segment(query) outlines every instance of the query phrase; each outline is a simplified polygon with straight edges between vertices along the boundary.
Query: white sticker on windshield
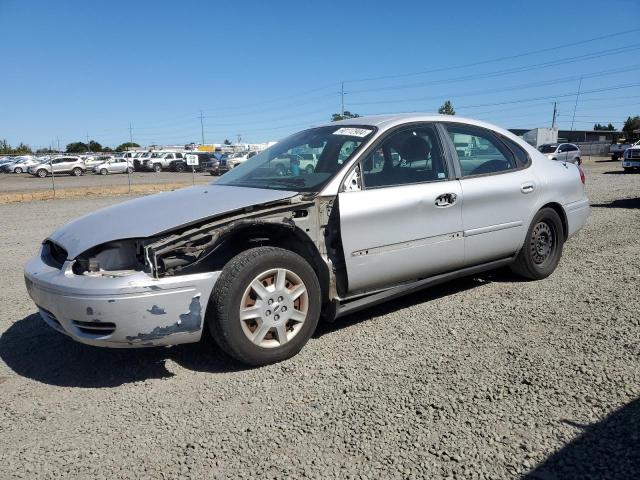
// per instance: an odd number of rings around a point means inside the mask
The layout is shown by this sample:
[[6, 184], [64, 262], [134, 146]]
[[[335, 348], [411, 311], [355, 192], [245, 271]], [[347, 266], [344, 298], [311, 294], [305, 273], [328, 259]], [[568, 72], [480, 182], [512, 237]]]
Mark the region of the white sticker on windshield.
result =
[[340, 135], [360, 137], [364, 137], [371, 133], [372, 129], [359, 128], [347, 127], [343, 127], [332, 133], [335, 135]]

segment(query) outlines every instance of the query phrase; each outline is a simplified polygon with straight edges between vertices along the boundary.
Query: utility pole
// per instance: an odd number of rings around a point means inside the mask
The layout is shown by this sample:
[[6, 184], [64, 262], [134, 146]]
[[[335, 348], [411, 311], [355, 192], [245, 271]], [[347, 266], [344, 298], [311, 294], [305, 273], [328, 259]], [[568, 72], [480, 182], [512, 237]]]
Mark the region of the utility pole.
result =
[[89, 144], [90, 143], [89, 140], [89, 136], [88, 131], [86, 135], [87, 143], [87, 147], [89, 152], [91, 152], [91, 150]]
[[[128, 187], [128, 192], [130, 195], [131, 191], [131, 169], [132, 165], [129, 164], [129, 158], [126, 158], [127, 165], [127, 169]], [[129, 125], [130, 141], [130, 145], [131, 147], [133, 143], [132, 136], [132, 128], [131, 121]]]
[[576, 111], [580, 93], [581, 91], [581, 85], [583, 77], [582, 78], [582, 74], [580, 77], [578, 89], [576, 96], [576, 100], [575, 101], [573, 115], [571, 125], [571, 131], [573, 131], [574, 124]]
[[236, 145], [239, 145], [242, 139], [242, 138], [241, 134], [238, 134], [236, 135], [237, 139]]
[[202, 143], [200, 144], [204, 145], [204, 137], [203, 120], [203, 114], [202, 110], [200, 110], [200, 114], [201, 132], [201, 137]]
[[57, 143], [57, 152], [60, 153], [60, 145], [59, 138], [58, 136], [56, 137]]
[[557, 102], [554, 102], [554, 105], [552, 123], [551, 128], [553, 129], [555, 128], [557, 112]]

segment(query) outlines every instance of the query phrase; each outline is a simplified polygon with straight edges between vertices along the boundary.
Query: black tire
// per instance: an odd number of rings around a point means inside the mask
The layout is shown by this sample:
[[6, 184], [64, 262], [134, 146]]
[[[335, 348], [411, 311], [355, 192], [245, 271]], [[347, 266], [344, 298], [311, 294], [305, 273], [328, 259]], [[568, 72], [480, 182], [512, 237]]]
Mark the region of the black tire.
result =
[[77, 167], [72, 170], [72, 174], [75, 176], [81, 176], [82, 174], [82, 169]]
[[[300, 351], [316, 329], [321, 310], [321, 293], [317, 276], [309, 264], [300, 256], [290, 251], [274, 247], [257, 247], [245, 251], [236, 256], [226, 265], [217, 281], [209, 302], [206, 320], [215, 343], [228, 355], [241, 362], [253, 366], [260, 366], [274, 363], [290, 358]], [[255, 277], [272, 268], [285, 268], [295, 273], [303, 282], [308, 294], [307, 316], [301, 326], [299, 332], [282, 346], [267, 348], [257, 345], [247, 338], [241, 324], [239, 310], [245, 291]]]
[[624, 171], [624, 173], [630, 173], [632, 172], [632, 168], [628, 167], [623, 167]]
[[176, 172], [181, 173], [185, 171], [185, 166], [181, 164], [178, 164], [175, 168]]
[[43, 169], [38, 169], [36, 173], [40, 178], [44, 178], [46, 177], [48, 173], [47, 170]]
[[527, 232], [526, 240], [515, 261], [511, 266], [511, 270], [518, 275], [526, 279], [535, 280], [543, 279], [551, 275], [556, 268], [561, 258], [565, 236], [562, 221], [557, 212], [551, 208], [543, 208], [535, 215]]
[[581, 158], [577, 157], [576, 159], [575, 157], [575, 164], [579, 166], [583, 163], [582, 162]]
[[209, 172], [211, 176], [215, 176], [215, 174], [213, 170], [210, 170]]
[[20, 167], [16, 167], [14, 171], [14, 173], [18, 174], [22, 174], [23, 173], [23, 169]]
[[309, 174], [313, 174], [314, 172], [314, 167], [312, 165], [308, 165], [305, 169], [306, 173]]
[[132, 174], [134, 172], [134, 168], [130, 167], [128, 167], [126, 171], [123, 173], [128, 174]]
[[275, 169], [278, 176], [283, 176], [286, 174], [286, 170], [284, 166], [281, 164], [277, 164]]
[[108, 174], [108, 170], [104, 168], [102, 170], [101, 168], [99, 173], [102, 175], [106, 175]]
[[618, 156], [618, 155], [613, 154], [611, 157], [612, 161], [617, 161], [619, 157]]
[[153, 168], [152, 166], [153, 171], [157, 173], [161, 172], [162, 168], [161, 165], [156, 163], [157, 164], [153, 164]]

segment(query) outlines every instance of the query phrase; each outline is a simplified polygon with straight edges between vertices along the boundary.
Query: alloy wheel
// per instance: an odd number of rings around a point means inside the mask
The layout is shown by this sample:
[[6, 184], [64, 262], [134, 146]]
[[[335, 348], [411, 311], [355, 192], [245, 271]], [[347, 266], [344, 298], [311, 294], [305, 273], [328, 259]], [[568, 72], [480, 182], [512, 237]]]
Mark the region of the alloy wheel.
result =
[[287, 269], [278, 268], [269, 270], [260, 274], [253, 279], [247, 287], [243, 295], [239, 310], [239, 316], [242, 329], [246, 337], [254, 344], [264, 348], [273, 348], [282, 346], [293, 339], [300, 331], [307, 317], [309, 305], [309, 296], [305, 284], [298, 275]]

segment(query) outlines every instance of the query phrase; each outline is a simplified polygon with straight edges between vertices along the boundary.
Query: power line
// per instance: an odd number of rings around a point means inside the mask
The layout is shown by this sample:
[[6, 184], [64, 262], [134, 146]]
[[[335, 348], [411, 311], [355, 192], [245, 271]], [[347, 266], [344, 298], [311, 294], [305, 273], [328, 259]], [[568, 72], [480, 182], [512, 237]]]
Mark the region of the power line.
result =
[[597, 58], [625, 53], [640, 49], [640, 43], [592, 53], [545, 62], [489, 72], [433, 80], [425, 82], [387, 86], [350, 91], [354, 94], [415, 88], [425, 86], [480, 79], [497, 77], [514, 73], [520, 73], [533, 70], [547, 68]]
[[605, 39], [633, 33], [639, 32], [640, 28], [638, 28], [591, 38], [575, 42], [520, 53], [481, 61], [451, 66], [408, 73], [381, 76], [348, 80], [347, 83], [352, 83], [414, 76], [463, 68], [466, 68], [518, 58], [570, 47]]

